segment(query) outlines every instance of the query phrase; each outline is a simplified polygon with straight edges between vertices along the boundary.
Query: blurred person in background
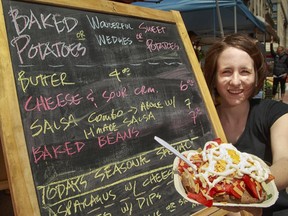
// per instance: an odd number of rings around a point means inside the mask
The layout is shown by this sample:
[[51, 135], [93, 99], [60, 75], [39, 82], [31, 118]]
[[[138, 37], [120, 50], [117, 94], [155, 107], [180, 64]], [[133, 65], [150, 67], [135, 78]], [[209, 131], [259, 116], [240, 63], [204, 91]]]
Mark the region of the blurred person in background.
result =
[[273, 48], [273, 42], [274, 44], [273, 37], [272, 37], [270, 45], [270, 52], [274, 59], [273, 74], [273, 83], [272, 92], [274, 100], [275, 98], [275, 97], [279, 90], [279, 83], [280, 85], [280, 101], [284, 101], [283, 100], [285, 94], [286, 86], [286, 82], [288, 71], [288, 56], [286, 52], [285, 53], [285, 48], [282, 46], [278, 46], [276, 53]]

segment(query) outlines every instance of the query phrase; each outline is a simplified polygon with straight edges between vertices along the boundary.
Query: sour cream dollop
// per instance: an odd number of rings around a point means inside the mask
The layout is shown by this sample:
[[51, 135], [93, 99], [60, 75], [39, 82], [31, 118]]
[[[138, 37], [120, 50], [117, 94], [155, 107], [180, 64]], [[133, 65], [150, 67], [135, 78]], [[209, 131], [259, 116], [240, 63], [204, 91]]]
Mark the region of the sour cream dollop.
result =
[[[268, 179], [269, 175], [269, 169], [263, 167], [259, 161], [254, 159], [252, 155], [250, 154], [238, 151], [231, 143], [223, 143], [219, 144], [213, 141], [208, 141], [210, 142], [205, 143], [204, 147], [201, 153], [203, 162], [205, 163], [205, 166], [200, 167], [194, 175], [197, 178], [201, 179], [205, 179], [206, 183], [208, 184], [209, 188], [214, 187], [217, 183], [221, 181], [228, 176], [232, 176], [235, 178], [241, 179], [245, 173], [260, 183]], [[187, 158], [193, 162], [192, 156], [198, 153], [192, 152], [187, 155]], [[210, 182], [209, 179], [212, 175], [214, 181]]]

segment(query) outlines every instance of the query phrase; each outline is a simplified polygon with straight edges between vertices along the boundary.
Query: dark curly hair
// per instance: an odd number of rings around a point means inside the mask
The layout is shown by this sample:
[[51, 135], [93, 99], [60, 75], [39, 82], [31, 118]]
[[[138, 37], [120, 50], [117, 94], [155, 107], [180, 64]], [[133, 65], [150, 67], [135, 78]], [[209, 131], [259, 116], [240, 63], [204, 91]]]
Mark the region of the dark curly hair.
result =
[[212, 96], [215, 101], [219, 95], [218, 94], [215, 88], [215, 82], [217, 70], [217, 65], [218, 59], [220, 55], [226, 48], [231, 47], [237, 48], [246, 52], [247, 52], [254, 62], [254, 69], [256, 73], [256, 79], [255, 88], [253, 93], [250, 98], [254, 97], [261, 89], [263, 86], [264, 81], [266, 77], [267, 73], [265, 60], [261, 51], [259, 47], [254, 40], [250, 37], [246, 35], [242, 34], [233, 34], [228, 36], [227, 36], [220, 41], [216, 42], [210, 47], [205, 55], [204, 74], [208, 87]]

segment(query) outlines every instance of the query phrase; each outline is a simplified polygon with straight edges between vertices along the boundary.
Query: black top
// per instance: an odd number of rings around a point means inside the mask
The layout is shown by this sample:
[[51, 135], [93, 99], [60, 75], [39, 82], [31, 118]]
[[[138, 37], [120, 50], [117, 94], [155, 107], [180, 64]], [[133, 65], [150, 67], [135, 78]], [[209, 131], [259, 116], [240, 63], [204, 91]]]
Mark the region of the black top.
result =
[[[288, 105], [284, 103], [271, 100], [252, 99], [250, 103], [250, 110], [248, 118], [245, 129], [243, 133], [235, 145], [239, 151], [250, 153], [255, 155], [261, 158], [269, 164], [273, 163], [272, 162], [271, 144], [270, 135], [270, 129], [274, 122], [280, 117], [287, 113], [288, 113]], [[288, 208], [288, 195], [285, 190], [280, 191], [279, 198], [275, 205], [267, 209], [264, 209], [264, 215], [272, 215], [271, 211], [278, 210]]]

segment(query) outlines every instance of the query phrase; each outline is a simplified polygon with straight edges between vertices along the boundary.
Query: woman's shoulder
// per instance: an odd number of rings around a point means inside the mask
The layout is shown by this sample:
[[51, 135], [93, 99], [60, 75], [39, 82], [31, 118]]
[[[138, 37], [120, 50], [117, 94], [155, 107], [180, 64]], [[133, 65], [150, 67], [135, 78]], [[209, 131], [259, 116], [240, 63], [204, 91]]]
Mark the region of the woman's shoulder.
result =
[[278, 107], [282, 109], [287, 109], [288, 111], [288, 104], [284, 103], [283, 102], [270, 99], [260, 99], [256, 98], [258, 99], [252, 99], [250, 102], [251, 107], [259, 107], [263, 108], [267, 107], [268, 108], [274, 107]]
[[250, 114], [254, 116], [254, 117], [258, 116], [262, 119], [269, 119], [274, 122], [277, 119], [288, 112], [288, 104], [282, 102], [269, 99], [252, 99], [250, 103]]

